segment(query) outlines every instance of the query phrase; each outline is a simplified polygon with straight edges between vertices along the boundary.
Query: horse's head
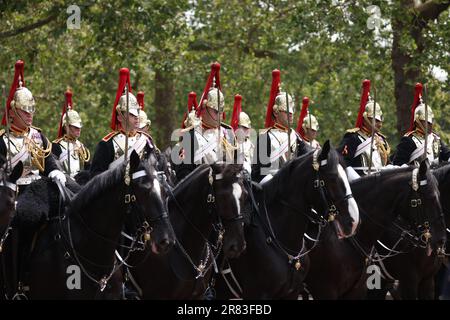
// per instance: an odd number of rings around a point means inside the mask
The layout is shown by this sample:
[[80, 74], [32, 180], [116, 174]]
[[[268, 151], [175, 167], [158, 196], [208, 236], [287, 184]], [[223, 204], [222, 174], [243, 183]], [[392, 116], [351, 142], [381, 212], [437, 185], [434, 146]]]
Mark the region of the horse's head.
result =
[[151, 245], [153, 253], [166, 253], [173, 245], [175, 241], [174, 233], [168, 217], [167, 211], [164, 200], [165, 198], [156, 173], [149, 159], [140, 160], [139, 156], [133, 151], [130, 156], [129, 171], [129, 176], [131, 180], [129, 184], [129, 192], [125, 197], [125, 201], [134, 202], [138, 208], [137, 213], [131, 217], [129, 223], [137, 229], [136, 232], [141, 232], [144, 240], [151, 240]]
[[245, 200], [246, 192], [243, 186], [240, 178], [240, 174], [242, 170], [242, 165], [230, 164], [226, 165], [212, 165], [209, 177], [209, 182], [214, 193], [218, 222], [223, 223], [226, 233], [224, 238], [223, 249], [225, 256], [232, 258], [238, 257], [245, 249], [246, 245], [244, 234], [244, 226], [243, 217], [240, 211]]
[[312, 160], [313, 182], [313, 187], [314, 191], [312, 196], [314, 199], [315, 207], [321, 210], [321, 214], [328, 219], [328, 222], [334, 222], [337, 234], [339, 238], [347, 237], [354, 234], [359, 223], [359, 210], [357, 204], [352, 195], [352, 193], [343, 164], [340, 161], [339, 155], [335, 149], [331, 147], [330, 142], [327, 140], [321, 150], [317, 150], [313, 153]]
[[422, 244], [427, 246], [427, 253], [430, 254], [432, 249], [438, 249], [438, 253], [445, 247], [446, 237], [445, 223], [440, 202], [440, 196], [438, 183], [436, 179], [428, 168], [426, 161], [422, 161], [419, 168], [413, 169], [410, 183], [411, 187], [408, 201], [402, 201], [401, 207], [399, 208], [400, 216], [413, 226], [420, 238]]
[[437, 180], [439, 185], [440, 195], [441, 195], [440, 200], [441, 205], [444, 215], [444, 217], [447, 228], [450, 228], [450, 197], [446, 196], [446, 195], [450, 194], [450, 163], [432, 171]]
[[15, 211], [16, 191], [17, 190], [16, 181], [21, 177], [23, 169], [23, 165], [20, 160], [19, 163], [13, 168], [12, 173], [8, 175], [4, 166], [0, 170], [0, 226], [2, 229], [8, 225]]

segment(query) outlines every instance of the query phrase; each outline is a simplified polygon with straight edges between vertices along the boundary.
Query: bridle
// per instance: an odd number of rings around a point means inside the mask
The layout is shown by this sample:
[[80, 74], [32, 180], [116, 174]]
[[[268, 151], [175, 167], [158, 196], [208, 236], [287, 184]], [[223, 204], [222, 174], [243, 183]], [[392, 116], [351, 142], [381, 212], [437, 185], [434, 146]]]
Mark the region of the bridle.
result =
[[186, 213], [174, 194], [172, 189], [167, 182], [167, 178], [163, 172], [159, 172], [159, 176], [168, 196], [166, 202], [167, 204], [170, 199], [172, 199], [178, 210], [186, 221], [204, 241], [206, 249], [206, 254], [200, 261], [198, 264], [194, 262], [191, 256], [184, 247], [175, 234], [175, 242], [176, 246], [187, 260], [196, 273], [195, 279], [202, 278], [206, 275], [213, 265], [216, 267], [216, 261], [221, 251], [223, 244], [223, 238], [225, 231], [223, 224], [225, 222], [239, 223], [243, 219], [243, 215], [239, 211], [235, 216], [230, 218], [222, 217], [218, 214], [216, 197], [221, 194], [215, 190], [215, 183], [223, 179], [223, 173], [214, 174], [213, 169], [209, 166], [208, 180], [209, 190], [205, 200], [206, 201], [209, 215], [213, 217], [213, 221], [212, 225], [214, 230], [217, 234], [217, 239], [215, 244], [211, 243], [207, 235], [204, 235], [189, 219]]
[[[147, 241], [150, 241], [151, 237], [152, 228], [149, 223], [154, 223], [168, 218], [167, 210], [163, 211], [160, 215], [152, 219], [148, 219], [141, 217], [136, 218], [140, 220], [140, 224], [136, 229], [134, 236], [130, 236], [122, 231], [121, 235], [126, 238], [131, 240], [131, 246], [126, 246], [121, 243], [105, 237], [90, 228], [83, 219], [80, 214], [74, 215], [81, 223], [86, 231], [92, 234], [98, 239], [111, 244], [116, 247], [129, 249], [125, 258], [120, 257], [116, 249], [115, 253], [119, 261], [119, 263], [116, 258], [112, 267], [109, 265], [101, 265], [94, 262], [87, 258], [80, 255], [77, 251], [73, 242], [71, 227], [71, 220], [72, 216], [68, 216], [61, 214], [61, 202], [60, 198], [60, 204], [59, 219], [61, 233], [64, 235], [62, 221], [67, 220], [67, 239], [65, 239], [69, 246], [75, 260], [86, 277], [98, 285], [101, 293], [105, 289], [113, 274], [124, 265], [127, 265], [127, 261], [133, 251], [144, 251]], [[128, 161], [125, 167], [124, 182], [126, 190], [123, 201], [126, 207], [126, 215], [133, 215], [132, 209], [133, 205], [137, 200], [136, 196], [133, 190], [133, 185], [131, 182], [145, 176], [148, 176], [148, 172], [144, 169], [136, 172], [130, 175], [130, 165]], [[91, 265], [102, 268], [111, 268], [111, 271], [99, 279], [99, 280], [89, 272], [81, 261], [80, 258]], [[68, 260], [70, 257], [70, 252], [67, 249], [64, 256]], [[55, 238], [57, 240], [62, 237], [58, 233]], [[137, 211], [142, 213], [142, 210]]]
[[[317, 214], [313, 216], [308, 212], [304, 212], [300, 210], [294, 205], [292, 205], [287, 201], [280, 197], [276, 199], [277, 202], [293, 211], [301, 214], [305, 216], [313, 223], [319, 225], [319, 230], [316, 239], [319, 239], [323, 227], [324, 227], [329, 223], [334, 221], [339, 212], [335, 204], [354, 198], [351, 193], [347, 194], [337, 201], [333, 201], [328, 194], [326, 185], [320, 174], [320, 168], [328, 164], [328, 160], [326, 159], [319, 161], [318, 159], [320, 150], [318, 149], [314, 151], [312, 159], [312, 166], [315, 178], [313, 181], [313, 187], [319, 193], [319, 197], [325, 205], [326, 210], [326, 214], [324, 215]], [[300, 259], [314, 249], [317, 245], [319, 241], [315, 241], [313, 246], [307, 250], [302, 236], [302, 241], [301, 250], [294, 255], [290, 253], [293, 250], [290, 250], [280, 243], [276, 236], [273, 228], [266, 208], [265, 210], [266, 218], [271, 236], [276, 245], [288, 258], [290, 264], [294, 263], [295, 268], [299, 270], [301, 266]]]

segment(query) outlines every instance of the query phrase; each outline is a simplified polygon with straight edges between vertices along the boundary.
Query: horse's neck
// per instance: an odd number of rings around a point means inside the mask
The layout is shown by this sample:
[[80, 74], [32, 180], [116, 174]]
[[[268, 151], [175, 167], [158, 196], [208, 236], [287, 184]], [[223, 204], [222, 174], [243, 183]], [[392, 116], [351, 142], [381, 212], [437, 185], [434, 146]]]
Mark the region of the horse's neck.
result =
[[[111, 192], [105, 193], [100, 197], [96, 198], [83, 212], [72, 213], [79, 214], [82, 220], [75, 218], [72, 219], [72, 224], [77, 230], [72, 230], [72, 234], [77, 231], [80, 236], [75, 244], [76, 248], [82, 255], [93, 256], [94, 261], [114, 260], [114, 251], [117, 247], [123, 227], [126, 208], [125, 209], [123, 189], [119, 188], [114, 188]], [[104, 240], [109, 239], [110, 241]]]
[[[269, 223], [275, 235], [282, 243], [286, 247], [293, 250], [300, 250], [302, 247], [302, 243], [303, 235], [306, 230], [307, 225], [306, 212], [307, 208], [304, 204], [305, 200], [300, 200], [296, 203], [302, 203], [301, 207], [295, 206], [295, 210], [289, 206], [289, 207], [280, 203], [280, 201], [271, 201], [273, 202], [267, 206], [267, 215], [262, 218], [267, 223]], [[265, 210], [263, 210], [261, 214], [265, 215]]]
[[169, 214], [176, 237], [190, 256], [197, 261], [201, 257], [204, 252], [205, 242], [204, 238], [209, 239], [212, 228], [212, 222], [207, 203], [205, 194], [206, 190], [205, 188], [198, 189], [194, 188], [187, 188], [177, 193], [176, 198], [178, 205], [172, 200], [169, 203]]
[[[398, 192], [388, 192], [383, 188], [378, 187], [371, 185], [373, 186], [368, 186], [355, 194], [355, 190], [353, 191], [361, 211], [365, 213], [362, 217], [361, 225], [355, 237], [365, 249], [370, 250], [372, 247], [381, 236], [389, 227], [398, 216], [400, 212], [395, 212], [396, 204], [401, 201], [406, 201], [401, 194], [401, 187], [392, 188]], [[409, 186], [405, 181], [405, 186]]]

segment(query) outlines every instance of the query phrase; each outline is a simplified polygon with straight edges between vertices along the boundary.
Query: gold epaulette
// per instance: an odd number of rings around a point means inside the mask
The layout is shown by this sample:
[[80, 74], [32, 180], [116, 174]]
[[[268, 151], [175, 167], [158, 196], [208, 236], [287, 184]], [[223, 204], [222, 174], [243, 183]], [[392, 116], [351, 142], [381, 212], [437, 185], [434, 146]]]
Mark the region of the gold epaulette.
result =
[[377, 132], [377, 134], [381, 137], [386, 140], [386, 136], [380, 132]]
[[121, 132], [118, 131], [113, 131], [111, 132], [101, 139], [105, 142], [109, 141], [109, 140]]
[[43, 131], [39, 128], [34, 126], [31, 126], [31, 127], [40, 132]]
[[357, 128], [354, 128], [346, 130], [346, 132], [351, 133], [355, 133], [361, 130], [359, 129], [361, 128], [355, 127]]
[[64, 139], [64, 137], [60, 137], [56, 139], [51, 142], [57, 144], [60, 142]]
[[0, 129], [0, 137], [4, 135], [3, 134], [5, 133], [5, 130], [4, 129]]
[[414, 134], [415, 133], [414, 129], [413, 131], [410, 131], [404, 134], [406, 135], [403, 136], [408, 137]]

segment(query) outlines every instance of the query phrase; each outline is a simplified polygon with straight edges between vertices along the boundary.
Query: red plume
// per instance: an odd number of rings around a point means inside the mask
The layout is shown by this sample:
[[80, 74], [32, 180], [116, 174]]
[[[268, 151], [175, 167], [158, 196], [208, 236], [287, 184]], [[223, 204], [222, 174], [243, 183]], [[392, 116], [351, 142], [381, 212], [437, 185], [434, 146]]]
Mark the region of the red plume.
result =
[[200, 116], [203, 110], [203, 100], [206, 99], [208, 93], [213, 83], [214, 78], [215, 80], [215, 87], [220, 89], [221, 91], [220, 76], [220, 65], [217, 61], [211, 65], [211, 70], [201, 97], [199, 101], [200, 105], [200, 108], [197, 108], [197, 116]]
[[198, 106], [197, 100], [196, 98], [197, 96], [195, 92], [190, 92], [188, 95], [188, 102], [187, 109], [188, 111], [184, 113], [184, 115], [181, 127], [184, 129], [186, 127], [184, 123], [187, 117], [188, 113], [192, 111], [193, 110], [197, 110]]
[[234, 103], [232, 116], [231, 121], [231, 126], [235, 132], [237, 130], [239, 123], [239, 116], [242, 111], [242, 96], [238, 94], [236, 94], [234, 98]]
[[280, 81], [280, 70], [276, 69], [272, 71], [272, 82], [269, 100], [269, 102], [267, 106], [266, 118], [265, 123], [265, 128], [273, 127], [274, 121], [272, 118], [273, 110], [273, 108], [277, 94], [279, 93]]
[[416, 83], [415, 87], [415, 91], [414, 98], [411, 110], [411, 114], [410, 127], [408, 131], [412, 131], [414, 128], [414, 115], [416, 107], [420, 104], [420, 100], [422, 96], [423, 85], [420, 83]]
[[128, 90], [131, 94], [132, 91], [130, 82], [130, 78], [129, 69], [127, 68], [121, 68], [119, 72], [119, 80], [118, 87], [114, 104], [112, 112], [111, 123], [111, 129], [115, 131], [117, 127], [116, 118], [117, 113], [116, 111], [116, 107], [119, 101], [119, 100], [123, 93], [125, 86], [129, 85], [128, 86]]
[[[22, 60], [18, 60], [15, 64], [15, 72], [13, 81], [10, 88], [9, 94], [6, 105], [8, 116], [11, 109], [10, 105], [16, 91], [19, 86], [19, 81], [22, 81], [22, 86], [25, 87], [24, 74], [24, 63]], [[0, 123], [4, 126], [7, 124], [6, 113], [6, 109], [2, 119], [2, 123]]]
[[137, 94], [137, 101], [142, 111], [143, 109], [144, 111], [144, 93], [143, 91], [139, 91]]
[[356, 123], [356, 127], [360, 129], [363, 123], [363, 114], [365, 110], [365, 107], [368, 101], [370, 90], [370, 80], [364, 79], [362, 85], [362, 92], [359, 111]]
[[65, 93], [65, 102], [63, 106], [60, 120], [58, 132], [58, 138], [61, 138], [63, 135], [63, 117], [67, 110], [71, 110], [73, 109], [72, 96], [72, 92], [69, 90], [68, 89]]
[[298, 121], [297, 127], [296, 131], [304, 138], [305, 134], [304, 130], [302, 125], [303, 125], [304, 118], [305, 118], [308, 112], [309, 100], [309, 98], [305, 96], [302, 101], [302, 107]]

